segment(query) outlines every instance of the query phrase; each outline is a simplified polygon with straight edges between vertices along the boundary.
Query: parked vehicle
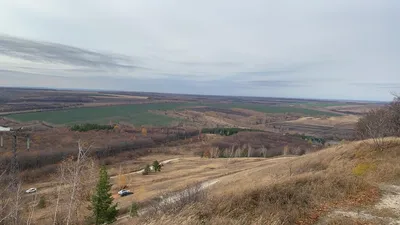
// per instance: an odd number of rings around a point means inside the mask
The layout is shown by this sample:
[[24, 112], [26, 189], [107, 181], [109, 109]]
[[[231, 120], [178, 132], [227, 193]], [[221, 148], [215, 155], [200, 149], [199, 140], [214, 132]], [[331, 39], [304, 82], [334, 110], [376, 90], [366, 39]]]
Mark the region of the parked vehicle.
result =
[[28, 188], [30, 189], [26, 190], [26, 193], [33, 193], [37, 191], [37, 189], [35, 188]]
[[123, 189], [118, 192], [118, 193], [121, 197], [133, 194], [134, 193], [128, 190]]
[[122, 189], [119, 191], [118, 192], [119, 196], [120, 195], [124, 192], [128, 190]]

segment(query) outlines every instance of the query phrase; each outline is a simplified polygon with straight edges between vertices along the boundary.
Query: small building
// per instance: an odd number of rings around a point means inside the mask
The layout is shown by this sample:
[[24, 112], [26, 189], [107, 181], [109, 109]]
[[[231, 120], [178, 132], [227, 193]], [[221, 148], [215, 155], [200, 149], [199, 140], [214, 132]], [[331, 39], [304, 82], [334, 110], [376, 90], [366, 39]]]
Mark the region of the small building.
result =
[[2, 132], [7, 132], [11, 131], [11, 128], [7, 127], [4, 127], [0, 126], [0, 146], [1, 148], [4, 147], [4, 143], [3, 136]]
[[0, 132], [6, 132], [11, 131], [11, 128], [7, 127], [0, 126]]

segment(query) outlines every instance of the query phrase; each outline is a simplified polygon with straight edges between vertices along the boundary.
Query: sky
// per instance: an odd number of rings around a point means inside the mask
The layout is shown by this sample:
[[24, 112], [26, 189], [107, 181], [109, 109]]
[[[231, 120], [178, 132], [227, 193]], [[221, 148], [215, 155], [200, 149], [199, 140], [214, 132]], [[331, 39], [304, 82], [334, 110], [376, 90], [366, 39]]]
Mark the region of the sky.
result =
[[321, 0], [315, 1], [277, 0], [89, 0], [0, 0], [0, 86], [35, 87], [137, 91], [217, 95], [285, 97], [323, 99], [392, 100], [391, 92], [400, 93], [400, 0]]

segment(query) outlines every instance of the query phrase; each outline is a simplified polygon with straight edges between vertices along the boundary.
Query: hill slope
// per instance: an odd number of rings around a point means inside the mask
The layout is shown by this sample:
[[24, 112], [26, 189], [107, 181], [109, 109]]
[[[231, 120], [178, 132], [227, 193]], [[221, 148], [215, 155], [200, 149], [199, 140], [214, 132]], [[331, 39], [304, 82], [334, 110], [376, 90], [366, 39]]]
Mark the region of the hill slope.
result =
[[375, 151], [365, 142], [355, 142], [336, 146], [314, 153], [298, 157], [293, 157], [274, 164], [267, 163], [264, 165], [259, 163], [251, 169], [219, 178], [218, 182], [207, 190], [207, 198], [198, 198], [194, 201], [182, 199], [157, 211], [162, 213], [156, 214], [152, 213], [150, 217], [144, 215], [138, 218], [118, 222], [121, 224], [274, 224], [400, 224], [400, 210], [399, 206], [400, 186], [400, 141], [396, 140], [383, 151]]

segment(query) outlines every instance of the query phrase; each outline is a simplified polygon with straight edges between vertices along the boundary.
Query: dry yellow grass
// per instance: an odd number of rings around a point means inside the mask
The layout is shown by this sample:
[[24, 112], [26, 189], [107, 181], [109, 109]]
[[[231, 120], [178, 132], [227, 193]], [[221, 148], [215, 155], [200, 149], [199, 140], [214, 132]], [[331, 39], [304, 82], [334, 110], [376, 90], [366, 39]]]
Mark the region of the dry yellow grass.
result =
[[[235, 177], [240, 180], [244, 171], [251, 170], [255, 167], [275, 164], [282, 160], [271, 160], [260, 158], [248, 158], [226, 159], [209, 159], [197, 157], [186, 157], [165, 165], [160, 173], [152, 173], [146, 176], [139, 174], [134, 174], [127, 176], [127, 181], [128, 189], [134, 191], [134, 195], [122, 197], [115, 196], [118, 203], [121, 208], [127, 208], [133, 201], [138, 202], [145, 202], [170, 192], [175, 192], [205, 181], [218, 178], [220, 180], [228, 176], [227, 180], [231, 180]], [[113, 186], [114, 192], [117, 192], [117, 187]], [[283, 160], [288, 160], [289, 158], [283, 158]], [[242, 174], [237, 177], [236, 174]]]
[[[155, 160], [161, 161], [165, 159], [179, 158], [180, 159], [165, 165], [160, 172], [145, 176], [138, 174], [126, 175], [128, 189], [132, 190], [135, 194], [124, 197], [114, 195], [122, 211], [126, 211], [132, 202], [144, 203], [167, 193], [175, 192], [205, 181], [218, 180], [218, 182], [209, 188], [208, 199], [199, 203], [188, 205], [178, 213], [167, 213], [160, 215], [151, 214], [153, 218], [142, 217], [130, 220], [120, 220], [117, 224], [295, 224], [311, 224], [332, 207], [342, 204], [361, 204], [372, 201], [376, 195], [376, 186], [381, 182], [396, 184], [400, 183], [400, 147], [396, 143], [382, 152], [372, 150], [365, 142], [355, 142], [343, 144], [310, 154], [297, 157], [259, 158], [253, 158], [209, 159], [190, 156], [190, 150], [187, 154], [179, 155], [162, 154], [158, 153], [141, 158], [135, 162], [125, 162], [123, 166], [124, 172], [130, 172], [140, 167]], [[36, 209], [34, 220], [46, 225], [50, 220], [55, 203], [55, 194], [54, 183], [38, 184], [39, 194], [48, 189], [54, 188], [46, 194], [47, 205], [46, 209]], [[117, 193], [118, 177], [112, 177], [113, 193]], [[109, 169], [109, 173], [114, 175], [118, 174], [119, 165]], [[87, 209], [81, 209], [82, 216], [89, 213]], [[361, 168], [361, 172], [355, 172], [355, 168]]]
[[328, 126], [343, 125], [352, 125], [356, 123], [360, 117], [359, 116], [351, 115], [345, 115], [347, 116], [342, 116], [323, 118], [307, 117], [303, 117], [296, 120], [288, 121], [286, 122], [290, 123], [302, 124], [313, 125]]
[[[131, 224], [135, 222], [139, 224], [284, 224], [313, 224], [328, 211], [340, 206], [347, 206], [352, 207], [371, 204], [379, 198], [377, 185], [383, 182], [395, 184], [400, 182], [400, 146], [397, 142], [382, 152], [372, 150], [366, 142], [355, 142], [337, 146], [304, 156], [273, 161], [280, 163], [254, 162], [252, 168], [219, 178], [219, 182], [209, 190], [209, 196], [208, 200], [195, 204], [191, 204], [178, 213], [165, 213], [151, 218], [128, 221], [124, 224]], [[373, 165], [360, 174], [354, 172], [354, 168], [361, 164]], [[340, 224], [341, 220], [332, 220], [329, 224]], [[360, 221], [354, 220], [347, 220], [355, 223]]]

